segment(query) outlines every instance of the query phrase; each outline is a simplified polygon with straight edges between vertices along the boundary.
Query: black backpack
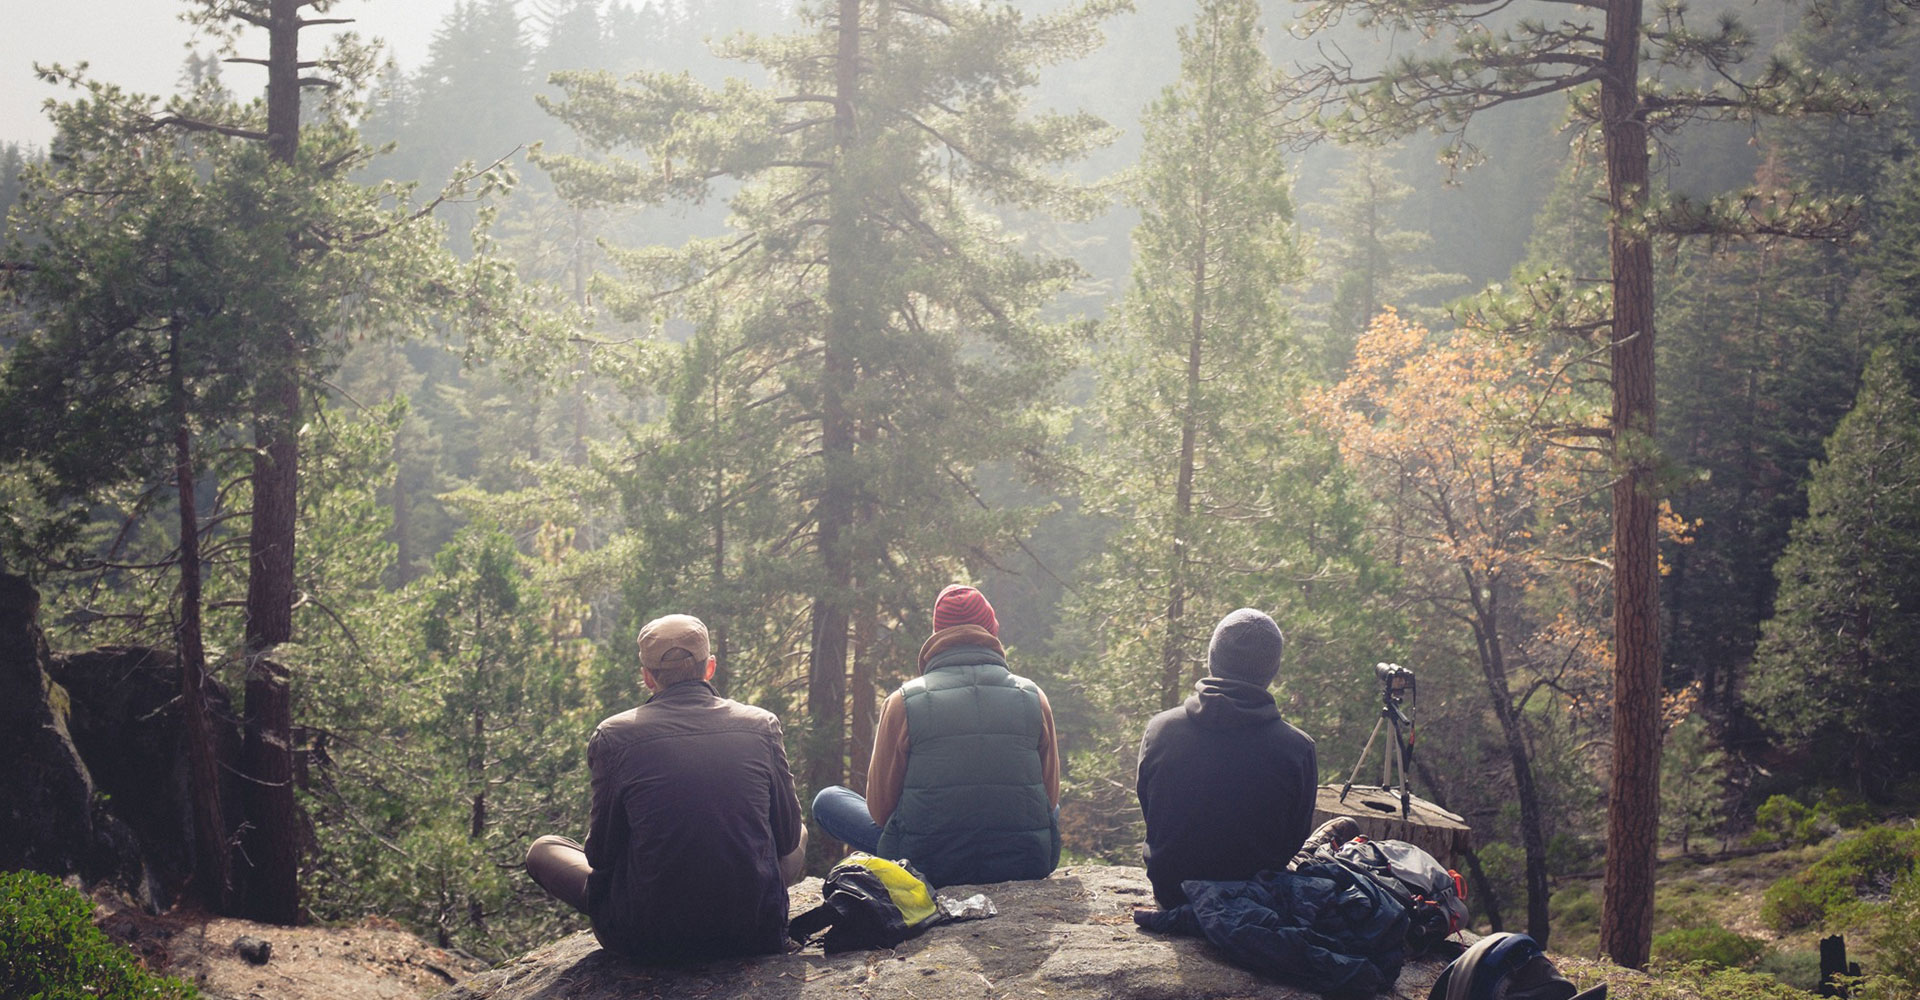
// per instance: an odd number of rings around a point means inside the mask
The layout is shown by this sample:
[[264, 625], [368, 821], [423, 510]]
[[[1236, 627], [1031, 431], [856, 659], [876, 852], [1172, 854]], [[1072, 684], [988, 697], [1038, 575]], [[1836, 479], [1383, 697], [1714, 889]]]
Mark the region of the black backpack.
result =
[[1605, 984], [1583, 991], [1562, 976], [1537, 943], [1528, 935], [1515, 933], [1497, 933], [1481, 938], [1451, 963], [1433, 984], [1427, 1000], [1604, 1000], [1608, 991]]
[[1372, 877], [1400, 899], [1409, 912], [1410, 924], [1406, 945], [1411, 956], [1425, 955], [1465, 926], [1468, 916], [1464, 883], [1456, 872], [1446, 868], [1420, 847], [1401, 840], [1373, 840], [1358, 836], [1334, 849], [1333, 859]]
[[824, 930], [821, 942], [826, 953], [858, 949], [891, 948], [944, 918], [924, 877], [906, 862], [896, 862], [856, 852], [830, 869], [822, 885], [823, 904], [794, 917], [788, 927], [788, 937], [804, 946]]

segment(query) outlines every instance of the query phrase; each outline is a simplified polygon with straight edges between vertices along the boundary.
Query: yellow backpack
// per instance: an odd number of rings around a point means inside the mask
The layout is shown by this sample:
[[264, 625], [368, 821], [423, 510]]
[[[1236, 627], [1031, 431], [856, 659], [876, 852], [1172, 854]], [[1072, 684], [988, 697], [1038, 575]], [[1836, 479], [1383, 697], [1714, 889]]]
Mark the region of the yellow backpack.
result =
[[856, 851], [831, 869], [822, 884], [823, 904], [797, 916], [789, 923], [788, 936], [805, 946], [825, 931], [819, 939], [827, 953], [847, 950], [892, 947], [939, 921], [933, 891], [925, 879], [909, 865]]

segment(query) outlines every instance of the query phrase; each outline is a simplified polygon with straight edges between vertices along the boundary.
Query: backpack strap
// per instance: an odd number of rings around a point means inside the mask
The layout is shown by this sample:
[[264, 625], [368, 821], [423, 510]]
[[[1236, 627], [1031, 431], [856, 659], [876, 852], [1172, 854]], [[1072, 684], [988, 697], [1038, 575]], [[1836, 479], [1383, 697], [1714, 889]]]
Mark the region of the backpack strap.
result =
[[840, 917], [837, 909], [827, 903], [823, 903], [794, 917], [788, 924], [787, 933], [790, 939], [803, 945], [817, 934], [831, 926]]

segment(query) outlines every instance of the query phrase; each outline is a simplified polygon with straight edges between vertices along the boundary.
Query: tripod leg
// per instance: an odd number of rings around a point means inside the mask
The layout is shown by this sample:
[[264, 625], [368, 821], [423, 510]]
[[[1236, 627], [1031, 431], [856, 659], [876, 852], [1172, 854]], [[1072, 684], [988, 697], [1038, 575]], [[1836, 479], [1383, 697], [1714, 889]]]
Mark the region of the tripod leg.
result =
[[1398, 764], [1399, 780], [1399, 797], [1403, 822], [1410, 822], [1410, 798], [1408, 786], [1407, 761], [1408, 751], [1398, 717], [1393, 720], [1394, 746], [1388, 755], [1395, 758]]
[[1381, 727], [1386, 720], [1381, 718], [1376, 720], [1376, 724], [1361, 752], [1340, 794], [1339, 801], [1343, 802], [1353, 786], [1359, 771], [1370, 752], [1374, 742], [1379, 734]]

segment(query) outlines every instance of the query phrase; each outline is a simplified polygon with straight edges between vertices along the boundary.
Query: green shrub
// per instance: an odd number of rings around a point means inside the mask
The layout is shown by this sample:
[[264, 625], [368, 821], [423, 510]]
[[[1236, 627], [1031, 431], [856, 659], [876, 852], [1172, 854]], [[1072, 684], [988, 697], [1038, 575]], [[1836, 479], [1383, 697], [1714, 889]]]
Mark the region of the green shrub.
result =
[[1857, 889], [1888, 891], [1896, 880], [1913, 869], [1920, 856], [1920, 830], [1899, 830], [1885, 826], [1875, 826], [1836, 844], [1830, 852], [1809, 869], [1831, 868], [1846, 883]]
[[0, 873], [0, 996], [36, 1000], [193, 1000], [200, 995], [194, 985], [148, 972], [128, 950], [112, 941], [91, 922], [92, 905], [82, 896], [49, 876], [25, 871]]
[[1652, 941], [1652, 953], [1655, 959], [1667, 964], [1700, 964], [1715, 968], [1744, 968], [1757, 962], [1769, 949], [1765, 942], [1716, 926], [1704, 926], [1669, 931], [1656, 935]]
[[1756, 830], [1753, 839], [1765, 843], [1792, 845], [1805, 845], [1818, 842], [1823, 835], [1816, 811], [1786, 795], [1777, 794], [1770, 797], [1756, 812]]
[[1765, 890], [1762, 900], [1761, 919], [1766, 926], [1777, 931], [1792, 931], [1816, 925], [1824, 920], [1829, 910], [1843, 905], [1852, 896], [1848, 888], [1831, 878], [1819, 878], [1809, 870], [1779, 880]]
[[1788, 931], [1816, 925], [1833, 918], [1837, 911], [1857, 903], [1863, 892], [1870, 896], [1887, 891], [1897, 880], [1913, 869], [1920, 854], [1920, 831], [1901, 831], [1883, 826], [1868, 829], [1837, 844], [1832, 850], [1802, 871], [1777, 881], [1763, 894], [1761, 918], [1772, 929]]
[[1912, 990], [1913, 995], [1920, 995], [1920, 868], [1906, 872], [1895, 884], [1888, 903], [1877, 910], [1868, 939], [1872, 957], [1861, 964], [1873, 966], [1871, 971], [1902, 981]]
[[[1677, 995], [1706, 1000], [1813, 1000], [1803, 992], [1772, 977], [1741, 970], [1696, 966], [1673, 986], [1680, 987]], [[1622, 994], [1622, 1000], [1628, 1000], [1628, 995]], [[1610, 990], [1609, 997], [1615, 996], [1614, 991]]]
[[1818, 809], [1832, 824], [1843, 829], [1854, 829], [1867, 826], [1876, 821], [1875, 811], [1868, 803], [1837, 789], [1828, 789], [1821, 797]]
[[1753, 971], [1771, 976], [1787, 985], [1810, 992], [1816, 990], [1820, 981], [1820, 957], [1817, 951], [1809, 949], [1789, 951], [1773, 951], [1760, 958]]

